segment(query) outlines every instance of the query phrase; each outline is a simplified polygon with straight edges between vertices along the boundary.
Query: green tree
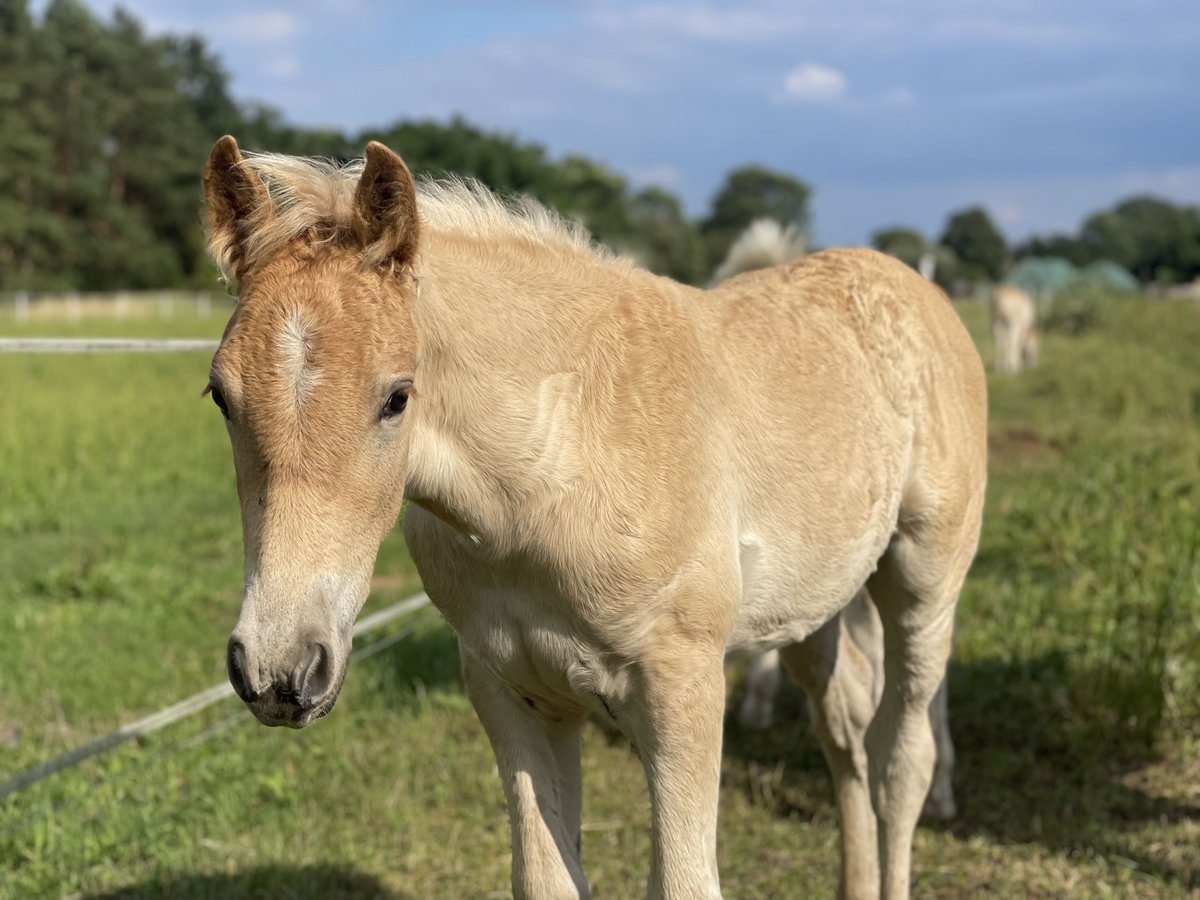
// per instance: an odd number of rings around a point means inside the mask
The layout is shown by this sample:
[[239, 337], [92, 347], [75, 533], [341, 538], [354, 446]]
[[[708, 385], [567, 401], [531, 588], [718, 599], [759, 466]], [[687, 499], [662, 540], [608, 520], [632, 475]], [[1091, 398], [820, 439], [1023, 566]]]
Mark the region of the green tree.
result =
[[630, 215], [634, 236], [634, 251], [651, 270], [686, 283], [698, 283], [705, 278], [705, 258], [703, 241], [697, 228], [685, 216], [679, 198], [659, 187], [647, 187], [633, 196], [630, 205]]
[[164, 61], [176, 74], [176, 87], [189, 103], [206, 140], [216, 141], [220, 136], [242, 130], [245, 126], [247, 117], [231, 94], [228, 74], [218, 57], [210, 51], [202, 38], [192, 35], [169, 37], [163, 41]]
[[4, 106], [5, 118], [0, 133], [0, 253], [0, 287], [97, 288], [156, 286], [181, 282], [194, 267], [198, 257], [199, 231], [196, 210], [196, 179], [206, 139], [184, 94], [179, 91], [179, 70], [172, 64], [167, 41], [147, 38], [134, 18], [119, 11], [110, 23], [102, 23], [76, 0], [51, 0], [40, 23], [33, 22], [23, 2], [8, 2], [0, 10], [0, 93], [18, 101]]
[[752, 164], [729, 172], [723, 185], [713, 199], [709, 216], [702, 222], [700, 228], [705, 240], [710, 270], [720, 263], [737, 237], [757, 218], [772, 218], [784, 225], [793, 224], [805, 234], [809, 227], [809, 203], [811, 191], [807, 185], [790, 175]]
[[1013, 256], [1015, 260], [1033, 257], [1042, 258], [1049, 257], [1067, 259], [1073, 266], [1082, 267], [1094, 260], [1094, 249], [1079, 237], [1066, 234], [1056, 234], [1045, 237], [1032, 236], [1013, 249]]
[[1169, 282], [1188, 280], [1200, 273], [1200, 217], [1194, 208], [1181, 207], [1151, 195], [1128, 198], [1110, 211], [1094, 214], [1085, 221], [1080, 238], [1092, 251], [1094, 259], [1109, 259], [1125, 267], [1144, 283], [1155, 280]]
[[48, 209], [48, 199], [53, 183], [53, 144], [49, 132], [54, 117], [40, 81], [50, 75], [41, 33], [34, 25], [26, 0], [6, 0], [0, 4], [0, 287], [32, 287], [39, 272], [66, 239], [61, 233], [62, 222]]
[[952, 250], [957, 260], [957, 271], [953, 274], [959, 279], [976, 281], [986, 279], [996, 281], [1002, 276], [1007, 258], [1007, 248], [1003, 237], [982, 207], [971, 207], [951, 215], [940, 241], [942, 245]]
[[900, 259], [912, 268], [917, 269], [922, 256], [931, 249], [928, 241], [916, 230], [905, 227], [892, 227], [875, 231], [871, 237], [871, 243], [874, 248]]
[[235, 133], [246, 148], [347, 160], [360, 155], [367, 140], [378, 139], [401, 151], [415, 172], [430, 175], [460, 174], [474, 177], [500, 192], [525, 192], [585, 224], [599, 240], [635, 253], [656, 271], [697, 281], [699, 234], [672, 195], [657, 188], [632, 195], [624, 177], [601, 163], [578, 154], [554, 161], [539, 144], [480, 129], [463, 120], [402, 122], [350, 136], [338, 130], [295, 127], [271, 106], [239, 103], [230, 92], [227, 71], [201, 38], [195, 36], [149, 37], [134, 17], [120, 10], [104, 22], [78, 0], [49, 0], [40, 19], [31, 14], [29, 0], [0, 0], [0, 289], [100, 289], [210, 282], [215, 274], [203, 257], [198, 213], [199, 175], [211, 143], [222, 133]]

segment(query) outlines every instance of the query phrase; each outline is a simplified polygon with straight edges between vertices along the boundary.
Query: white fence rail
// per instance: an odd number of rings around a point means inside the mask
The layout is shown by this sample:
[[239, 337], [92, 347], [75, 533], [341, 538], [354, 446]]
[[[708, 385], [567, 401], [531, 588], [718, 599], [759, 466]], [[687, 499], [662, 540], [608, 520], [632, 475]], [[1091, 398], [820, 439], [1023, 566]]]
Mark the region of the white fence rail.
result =
[[0, 319], [12, 319], [19, 322], [54, 321], [78, 322], [87, 319], [111, 319], [115, 320], [148, 319], [170, 320], [178, 316], [189, 315], [202, 321], [232, 310], [236, 299], [220, 291], [161, 291], [123, 291], [104, 293], [65, 292], [49, 293], [23, 291], [0, 293]]
[[114, 353], [183, 352], [200, 351], [215, 352], [220, 343], [216, 340], [196, 339], [141, 339], [119, 338], [0, 338], [0, 353]]

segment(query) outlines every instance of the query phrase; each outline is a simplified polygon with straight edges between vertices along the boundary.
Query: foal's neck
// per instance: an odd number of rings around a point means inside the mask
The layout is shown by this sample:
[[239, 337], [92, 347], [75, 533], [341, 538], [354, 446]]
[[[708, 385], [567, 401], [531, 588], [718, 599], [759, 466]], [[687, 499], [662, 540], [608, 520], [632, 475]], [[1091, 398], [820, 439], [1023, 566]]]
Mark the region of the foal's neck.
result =
[[408, 497], [455, 526], [502, 551], [511, 548], [514, 521], [525, 518], [555, 493], [566, 490], [581, 471], [588, 414], [605, 356], [618, 357], [620, 336], [610, 334], [622, 303], [649, 302], [671, 284], [625, 263], [576, 247], [557, 247], [515, 236], [506, 240], [479, 238], [452, 233], [423, 234], [420, 291], [412, 312], [420, 348], [408, 478]]

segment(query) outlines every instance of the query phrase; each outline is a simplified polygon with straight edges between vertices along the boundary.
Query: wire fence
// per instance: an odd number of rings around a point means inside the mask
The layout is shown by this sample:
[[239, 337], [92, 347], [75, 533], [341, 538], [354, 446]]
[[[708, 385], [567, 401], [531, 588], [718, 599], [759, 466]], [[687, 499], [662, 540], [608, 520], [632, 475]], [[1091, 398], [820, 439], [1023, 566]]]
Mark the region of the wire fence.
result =
[[[57, 773], [73, 768], [87, 759], [101, 755], [134, 738], [139, 738], [191, 717], [216, 703], [234, 697], [234, 692], [228, 682], [223, 682], [47, 762], [21, 773], [0, 786], [0, 801]], [[193, 749], [254, 719], [251, 713], [243, 707], [223, 717], [191, 737], [164, 746], [134, 763], [102, 778], [90, 787], [110, 786], [130, 780], [172, 757]], [[362, 637], [395, 620], [419, 613], [430, 605], [427, 595], [419, 593], [365, 617], [355, 625], [354, 638]], [[0, 828], [0, 837], [14, 832], [41, 815], [79, 806], [89, 798], [89, 794], [36, 803], [18, 819]], [[350, 662], [360, 662], [386, 650], [409, 637], [421, 623], [419, 616], [395, 632], [370, 643], [350, 655]]]

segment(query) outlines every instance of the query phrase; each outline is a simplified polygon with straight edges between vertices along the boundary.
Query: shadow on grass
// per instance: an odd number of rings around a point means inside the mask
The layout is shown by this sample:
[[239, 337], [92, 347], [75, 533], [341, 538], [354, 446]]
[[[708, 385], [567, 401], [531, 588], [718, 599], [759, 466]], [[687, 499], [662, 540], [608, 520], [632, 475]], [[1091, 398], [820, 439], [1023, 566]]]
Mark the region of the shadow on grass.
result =
[[236, 874], [184, 874], [151, 880], [141, 884], [106, 893], [88, 894], [89, 900], [147, 900], [154, 898], [252, 898], [264, 900], [280, 898], [364, 898], [396, 898], [400, 896], [388, 890], [374, 877], [343, 866], [323, 864], [288, 867], [276, 865], [256, 867]]
[[461, 671], [456, 637], [447, 625], [434, 613], [425, 613], [424, 618], [412, 633], [376, 654], [353, 663], [347, 677], [354, 682], [359, 697], [378, 699], [391, 707], [412, 705], [426, 690], [461, 689]]
[[[1098, 853], [1157, 878], [1191, 889], [1200, 887], [1200, 848], [1188, 847], [1179, 832], [1151, 835], [1148, 830], [1200, 820], [1200, 805], [1147, 793], [1130, 776], [1156, 763], [1158, 757], [1101, 710], [1078, 710], [1069, 698], [1089, 693], [1078, 689], [1098, 675], [1074, 668], [1061, 654], [1050, 654], [1013, 664], [996, 660], [951, 666], [951, 726], [957, 749], [955, 785], [960, 815], [951, 823], [925, 825], [963, 839], [980, 834], [1001, 843], [1035, 843], [1055, 851]], [[778, 815], [833, 820], [832, 787], [817, 741], [809, 732], [802, 691], [793, 683], [780, 696], [775, 727], [765, 732], [743, 732], [733, 717], [740, 694], [733, 695], [725, 734], [726, 785], [772, 803]]]

